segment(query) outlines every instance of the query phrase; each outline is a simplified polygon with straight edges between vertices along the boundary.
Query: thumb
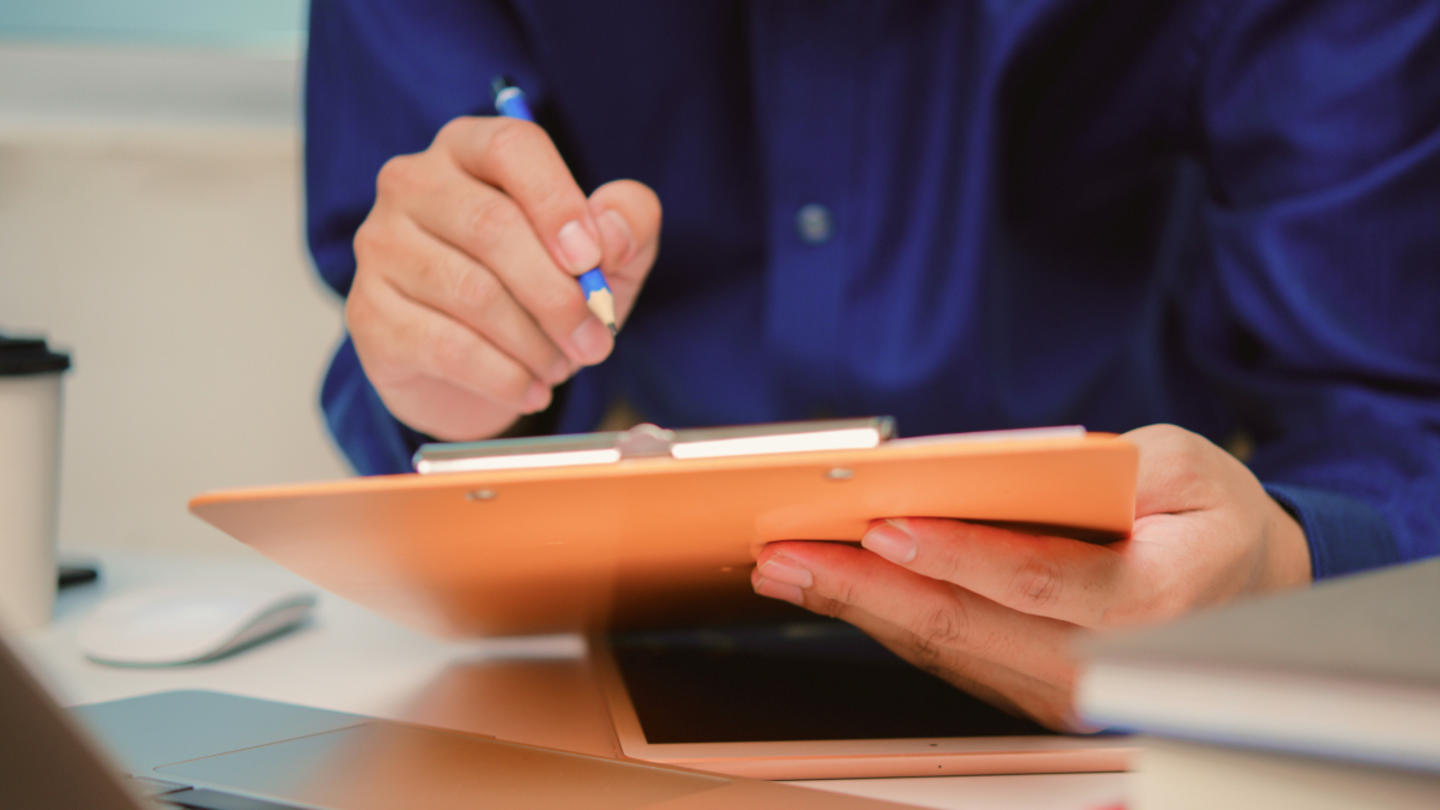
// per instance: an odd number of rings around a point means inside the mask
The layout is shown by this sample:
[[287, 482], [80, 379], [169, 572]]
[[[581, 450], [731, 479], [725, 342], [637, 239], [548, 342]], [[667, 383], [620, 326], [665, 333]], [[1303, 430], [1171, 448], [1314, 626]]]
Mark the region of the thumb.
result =
[[600, 231], [603, 254], [601, 266], [616, 298], [616, 315], [621, 324], [626, 319], [658, 253], [662, 213], [659, 198], [648, 186], [633, 180], [616, 180], [599, 187], [589, 197], [589, 204]]
[[1157, 424], [1136, 429], [1122, 435], [1139, 448], [1136, 500], [1136, 518], [1157, 514], [1177, 514], [1215, 508], [1224, 505], [1225, 493], [1220, 483], [1230, 479], [1222, 465], [1228, 462], [1238, 465], [1227, 453], [1200, 435], [1173, 425]]

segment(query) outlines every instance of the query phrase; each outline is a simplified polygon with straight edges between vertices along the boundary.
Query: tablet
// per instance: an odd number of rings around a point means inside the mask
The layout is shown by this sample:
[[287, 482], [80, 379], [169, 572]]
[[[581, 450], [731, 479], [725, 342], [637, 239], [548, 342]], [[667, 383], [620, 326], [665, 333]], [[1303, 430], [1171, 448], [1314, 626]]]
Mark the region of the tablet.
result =
[[791, 623], [620, 633], [590, 640], [591, 658], [621, 753], [634, 759], [764, 779], [814, 779], [983, 774], [1087, 772], [1125, 770], [1134, 742], [1122, 735], [1062, 735], [1000, 710], [907, 663], [847, 624], [809, 619]]
[[[604, 436], [619, 452], [557, 462], [550, 451], [586, 437], [545, 438], [535, 463], [221, 491], [196, 496], [189, 506], [195, 514], [329, 591], [429, 633], [461, 637], [735, 624], [784, 614], [781, 603], [755, 596], [748, 580], [754, 558], [766, 542], [787, 539], [858, 542], [872, 520], [900, 516], [942, 517], [1046, 527], [1093, 540], [1125, 536], [1133, 518], [1137, 449], [1117, 436], [1066, 428], [886, 440], [885, 420], [862, 420], [849, 426], [833, 424], [759, 427], [761, 442], [734, 435], [702, 435], [694, 444], [710, 444], [699, 456], [676, 453], [685, 438], [647, 426], [641, 434]], [[505, 441], [471, 446], [469, 456], [524, 457]], [[836, 435], [849, 446], [827, 450], [806, 433]], [[855, 425], [868, 426], [870, 438], [856, 439]]]

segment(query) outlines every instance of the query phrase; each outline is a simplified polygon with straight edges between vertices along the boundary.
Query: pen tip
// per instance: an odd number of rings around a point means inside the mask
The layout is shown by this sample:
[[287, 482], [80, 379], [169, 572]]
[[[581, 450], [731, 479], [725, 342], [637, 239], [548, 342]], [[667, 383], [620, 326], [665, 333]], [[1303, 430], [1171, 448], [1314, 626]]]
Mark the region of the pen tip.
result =
[[612, 322], [606, 324], [612, 336], [613, 337], [617, 335], [618, 331], [617, 325]]

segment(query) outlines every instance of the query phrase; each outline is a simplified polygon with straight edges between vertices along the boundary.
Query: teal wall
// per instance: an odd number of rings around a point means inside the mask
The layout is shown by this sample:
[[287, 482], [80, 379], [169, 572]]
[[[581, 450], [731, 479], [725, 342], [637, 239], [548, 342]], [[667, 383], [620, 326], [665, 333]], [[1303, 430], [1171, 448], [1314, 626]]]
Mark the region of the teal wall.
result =
[[209, 46], [269, 46], [292, 47], [301, 42], [306, 12], [306, 0], [0, 0], [0, 41], [83, 42]]

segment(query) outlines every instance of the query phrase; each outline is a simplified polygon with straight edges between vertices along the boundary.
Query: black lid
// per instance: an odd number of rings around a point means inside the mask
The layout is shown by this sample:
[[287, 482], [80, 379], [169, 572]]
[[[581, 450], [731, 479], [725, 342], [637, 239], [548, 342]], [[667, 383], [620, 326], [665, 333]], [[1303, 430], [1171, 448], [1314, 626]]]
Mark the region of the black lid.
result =
[[70, 359], [67, 354], [51, 351], [43, 338], [27, 337], [10, 337], [0, 334], [0, 376], [10, 376], [61, 372], [70, 368]]

